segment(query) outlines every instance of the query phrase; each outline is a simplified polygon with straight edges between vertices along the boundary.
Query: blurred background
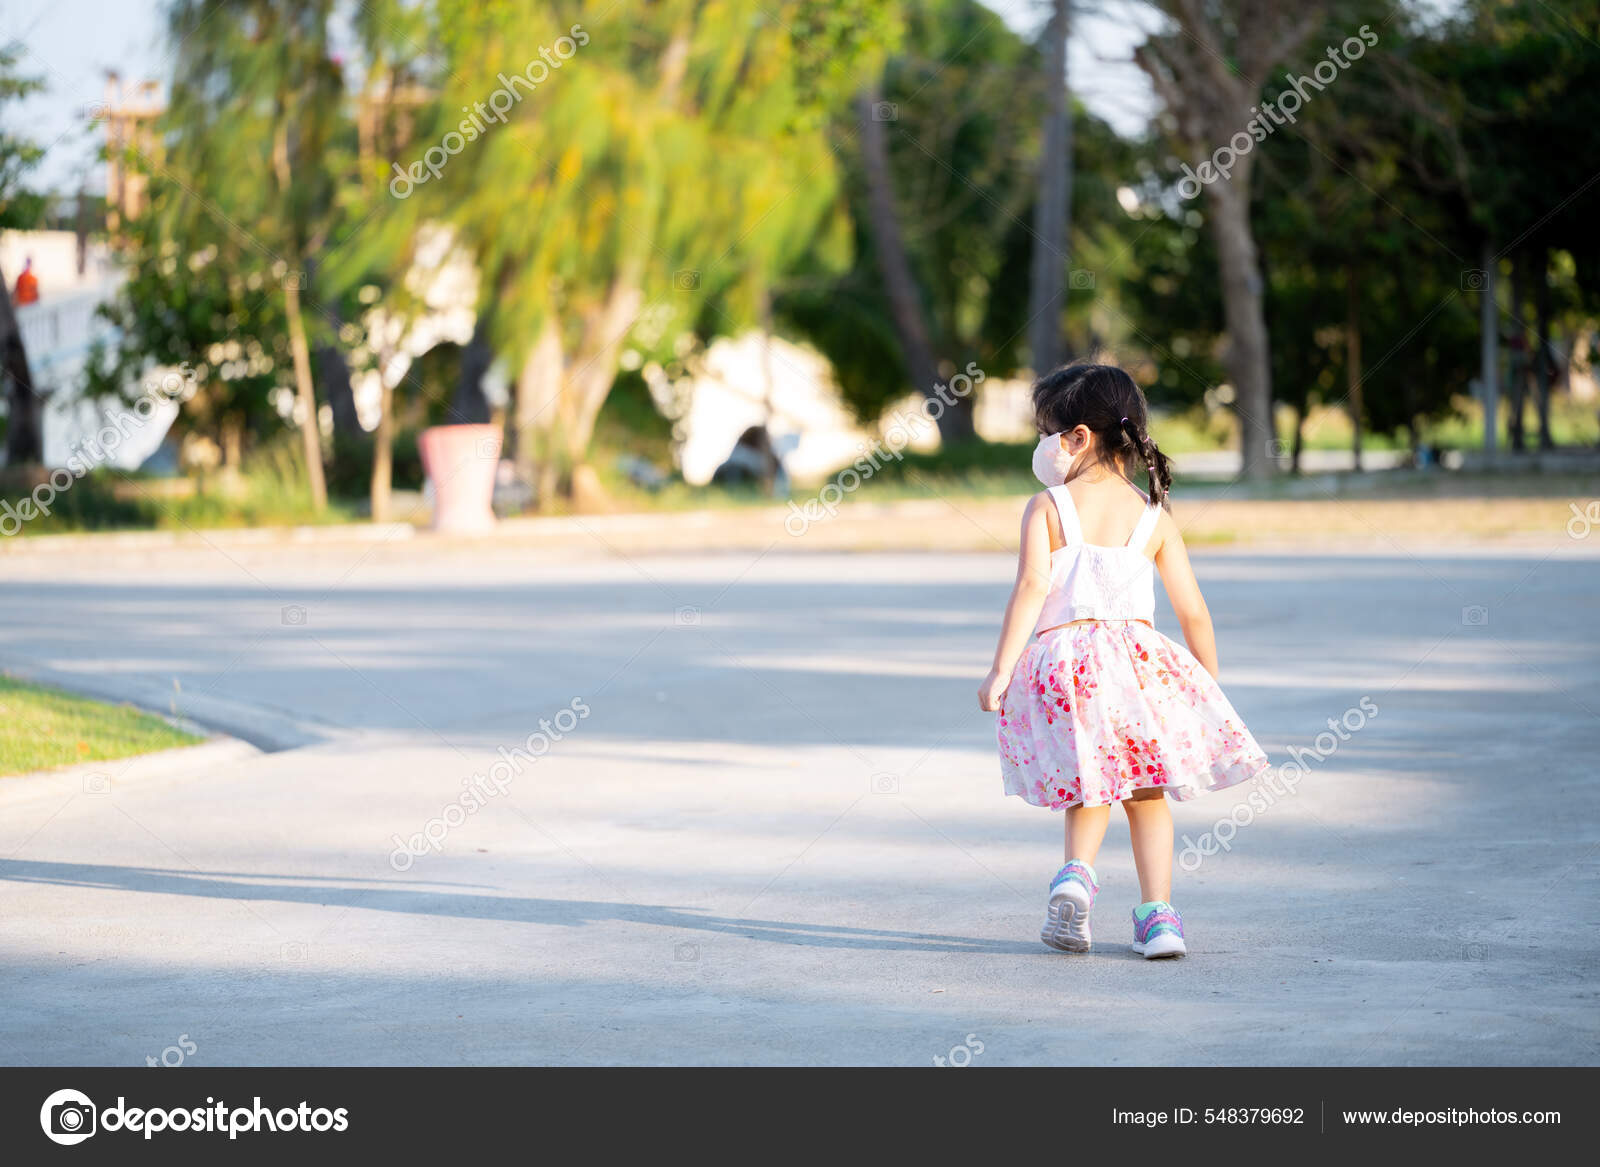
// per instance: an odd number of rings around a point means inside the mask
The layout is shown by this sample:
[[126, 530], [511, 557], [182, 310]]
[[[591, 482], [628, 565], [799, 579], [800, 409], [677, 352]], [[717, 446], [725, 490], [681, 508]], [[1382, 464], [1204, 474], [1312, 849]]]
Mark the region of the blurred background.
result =
[[[0, 354], [3, 358], [6, 535], [112, 528], [438, 522], [439, 494], [483, 496], [499, 516], [747, 507], [822, 498], [1000, 500], [1030, 490], [1028, 384], [1036, 371], [1096, 353], [1133, 370], [1157, 413], [1152, 428], [1188, 488], [1233, 502], [1593, 496], [1600, 414], [1592, 363], [1600, 273], [1600, 3], [1434, 2], [792, 0], [536, 3], [525, 0], [130, 0], [23, 5], [0, 0]], [[1298, 528], [1292, 510], [1223, 511], [1201, 538]], [[1515, 529], [1517, 512], [1469, 520], [1453, 519]]]

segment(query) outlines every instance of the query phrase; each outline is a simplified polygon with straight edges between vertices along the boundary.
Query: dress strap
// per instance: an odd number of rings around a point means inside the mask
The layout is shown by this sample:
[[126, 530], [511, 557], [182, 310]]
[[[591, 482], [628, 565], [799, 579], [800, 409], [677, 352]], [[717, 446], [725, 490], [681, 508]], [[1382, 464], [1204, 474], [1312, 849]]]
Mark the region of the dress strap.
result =
[[1068, 488], [1064, 485], [1050, 487], [1047, 491], [1056, 505], [1062, 528], [1065, 545], [1081, 544], [1083, 540], [1082, 528], [1074, 502]]
[[1153, 533], [1160, 516], [1161, 508], [1152, 502], [1146, 509], [1128, 540], [1127, 547], [1142, 552]]

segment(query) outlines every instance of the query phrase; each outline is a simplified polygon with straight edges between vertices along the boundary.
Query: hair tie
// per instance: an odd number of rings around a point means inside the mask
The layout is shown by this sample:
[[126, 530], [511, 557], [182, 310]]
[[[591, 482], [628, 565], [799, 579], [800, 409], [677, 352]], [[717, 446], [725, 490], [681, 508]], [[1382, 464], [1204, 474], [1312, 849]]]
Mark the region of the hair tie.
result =
[[1143, 450], [1146, 440], [1139, 435], [1137, 428], [1127, 416], [1120, 419], [1120, 425], [1123, 430], [1136, 446]]

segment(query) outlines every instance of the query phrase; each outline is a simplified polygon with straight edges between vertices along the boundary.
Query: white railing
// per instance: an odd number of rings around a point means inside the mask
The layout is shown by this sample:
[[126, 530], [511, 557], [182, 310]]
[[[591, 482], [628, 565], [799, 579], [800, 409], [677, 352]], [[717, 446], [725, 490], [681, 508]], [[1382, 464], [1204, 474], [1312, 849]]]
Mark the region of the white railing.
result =
[[96, 311], [115, 294], [120, 281], [112, 280], [91, 287], [59, 294], [30, 304], [17, 306], [15, 312], [36, 387], [42, 393], [77, 390], [76, 381], [95, 339], [110, 341], [116, 332]]

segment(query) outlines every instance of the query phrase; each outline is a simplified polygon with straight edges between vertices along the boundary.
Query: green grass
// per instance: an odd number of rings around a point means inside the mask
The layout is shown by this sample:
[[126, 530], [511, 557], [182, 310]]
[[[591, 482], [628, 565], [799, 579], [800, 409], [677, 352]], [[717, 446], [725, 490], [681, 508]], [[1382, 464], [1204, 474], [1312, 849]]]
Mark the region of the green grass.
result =
[[31, 496], [44, 502], [50, 513], [34, 517], [21, 526], [20, 536], [115, 530], [171, 530], [314, 525], [347, 522], [356, 517], [353, 507], [336, 500], [320, 514], [312, 508], [302, 460], [295, 448], [281, 442], [253, 454], [242, 473], [225, 482], [220, 475], [201, 481], [190, 497], [131, 497], [141, 484], [158, 489], [172, 481], [101, 468], [73, 482], [63, 491], [30, 491], [13, 486], [0, 493], [15, 508]]
[[0, 675], [0, 777], [94, 761], [109, 760], [199, 743], [203, 739], [174, 728], [159, 718], [127, 705], [109, 705]]
[[[311, 509], [299, 444], [281, 438], [247, 454], [245, 470], [225, 485], [214, 475], [187, 498], [134, 497], [128, 489], [130, 476], [99, 470], [55, 497], [51, 515], [23, 524], [22, 535], [101, 530], [172, 530], [336, 524], [361, 520], [370, 456], [365, 447], [334, 446], [338, 456], [329, 479], [335, 498], [321, 514]], [[659, 414], [641, 377], [634, 372], [620, 377], [599, 417], [590, 460], [615, 512], [667, 512], [783, 505], [753, 488], [692, 487], [673, 475], [660, 490], [648, 491], [630, 482], [617, 464], [624, 455], [643, 458], [671, 473], [673, 425]], [[1032, 441], [1012, 443], [969, 443], [884, 461], [852, 500], [881, 502], [930, 497], [982, 499], [1032, 493], [1038, 488], [1031, 474]], [[1238, 448], [1234, 421], [1225, 410], [1210, 415], [1200, 408], [1152, 414], [1151, 434], [1168, 455]], [[1558, 445], [1593, 446], [1600, 434], [1594, 403], [1578, 403], [1561, 394], [1552, 401], [1553, 432]], [[1424, 439], [1445, 449], [1481, 446], [1482, 416], [1475, 402], [1457, 399], [1457, 414], [1426, 426]], [[1349, 416], [1338, 406], [1315, 406], [1305, 423], [1306, 449], [1347, 449], [1350, 439]], [[413, 433], [401, 433], [396, 442], [396, 487], [418, 487], [422, 478]], [[1230, 489], [1241, 497], [1297, 497], [1299, 489], [1291, 479]], [[1370, 450], [1394, 448], [1397, 440], [1387, 435], [1367, 434], [1363, 445]], [[1292, 412], [1280, 407], [1276, 418], [1279, 437], [1292, 437]], [[817, 488], [795, 488], [791, 496], [799, 502], [814, 497]], [[1184, 478], [1182, 491], [1207, 489], [1205, 480]], [[565, 515], [571, 509], [558, 498], [544, 514]], [[1420, 492], [1437, 489], [1430, 478], [1414, 486]], [[21, 490], [0, 491], [18, 501]]]

